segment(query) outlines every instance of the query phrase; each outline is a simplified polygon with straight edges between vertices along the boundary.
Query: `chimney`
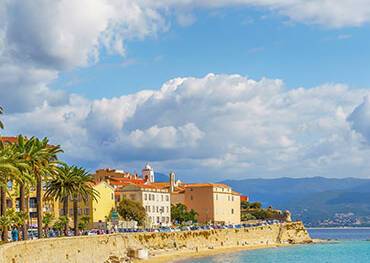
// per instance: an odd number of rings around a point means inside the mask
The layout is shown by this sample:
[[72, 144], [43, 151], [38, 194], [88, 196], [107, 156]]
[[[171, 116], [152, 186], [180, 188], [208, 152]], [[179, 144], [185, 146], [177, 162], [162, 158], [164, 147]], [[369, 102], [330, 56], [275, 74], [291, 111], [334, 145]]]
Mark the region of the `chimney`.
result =
[[170, 188], [170, 193], [173, 193], [175, 189], [175, 174], [174, 172], [170, 172], [169, 176]]

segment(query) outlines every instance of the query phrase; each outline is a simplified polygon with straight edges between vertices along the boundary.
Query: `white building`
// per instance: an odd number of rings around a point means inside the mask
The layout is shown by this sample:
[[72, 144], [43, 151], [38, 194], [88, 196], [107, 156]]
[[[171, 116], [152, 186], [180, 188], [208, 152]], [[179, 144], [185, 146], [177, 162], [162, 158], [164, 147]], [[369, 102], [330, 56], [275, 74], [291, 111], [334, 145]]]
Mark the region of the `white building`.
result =
[[133, 185], [133, 184], [122, 188], [120, 191], [120, 201], [122, 198], [126, 198], [130, 200], [138, 202], [145, 208], [151, 227], [170, 226], [171, 224], [171, 207], [170, 194], [167, 189], [162, 189], [155, 186], [147, 185]]
[[142, 170], [142, 178], [148, 183], [153, 183], [155, 182], [154, 171], [152, 167], [148, 164], [146, 164], [144, 168]]

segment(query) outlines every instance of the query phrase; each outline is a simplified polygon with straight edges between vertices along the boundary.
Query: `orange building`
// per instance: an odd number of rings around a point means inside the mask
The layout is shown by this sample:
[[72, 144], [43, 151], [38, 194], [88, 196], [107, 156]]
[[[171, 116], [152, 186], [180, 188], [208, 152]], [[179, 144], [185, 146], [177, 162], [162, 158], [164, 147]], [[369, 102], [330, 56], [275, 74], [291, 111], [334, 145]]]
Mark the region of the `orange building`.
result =
[[159, 183], [152, 183], [157, 187], [164, 189], [168, 189], [171, 195], [171, 204], [183, 203], [188, 209], [194, 209], [198, 214], [198, 222], [203, 223], [240, 224], [240, 194], [232, 190], [228, 185], [207, 183], [203, 184], [196, 183], [192, 184], [185, 184], [175, 180], [175, 174], [170, 172], [170, 178], [169, 182]]

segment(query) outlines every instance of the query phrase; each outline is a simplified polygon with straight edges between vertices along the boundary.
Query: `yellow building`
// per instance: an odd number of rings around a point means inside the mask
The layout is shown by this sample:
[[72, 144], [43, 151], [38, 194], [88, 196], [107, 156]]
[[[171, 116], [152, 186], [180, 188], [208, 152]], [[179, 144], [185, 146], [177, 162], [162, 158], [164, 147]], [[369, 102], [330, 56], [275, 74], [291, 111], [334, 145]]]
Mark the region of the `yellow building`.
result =
[[[90, 227], [98, 227], [103, 225], [115, 205], [114, 194], [114, 188], [105, 182], [100, 182], [93, 186], [99, 195], [98, 200], [96, 201], [90, 198], [85, 203], [80, 196], [79, 198], [78, 207], [78, 216], [80, 220], [83, 217], [89, 217], [90, 221]], [[29, 210], [29, 227], [37, 227], [37, 202], [35, 189], [31, 188], [28, 194], [29, 198], [28, 208]], [[51, 199], [47, 200], [43, 199], [43, 213], [52, 213], [56, 219], [65, 214], [63, 210], [63, 203]], [[8, 183], [9, 194], [6, 201], [7, 208], [13, 208], [19, 211], [19, 187], [10, 183]], [[68, 216], [70, 220], [70, 225], [73, 226], [73, 199], [69, 197], [68, 204]], [[43, 194], [45, 189], [44, 188], [42, 194]]]
[[[104, 181], [103, 181], [93, 186], [99, 196], [96, 200], [89, 198], [85, 203], [80, 196], [79, 198], [78, 207], [78, 214], [79, 220], [83, 217], [89, 217], [90, 227], [93, 228], [102, 228], [106, 221], [106, 219], [109, 215], [112, 209], [115, 208], [115, 204], [114, 191], [113, 187]], [[73, 225], [73, 198], [70, 198], [68, 202], [68, 216], [70, 220], [70, 224]], [[61, 201], [59, 204], [59, 211], [58, 215], [64, 215], [63, 207], [63, 203]]]

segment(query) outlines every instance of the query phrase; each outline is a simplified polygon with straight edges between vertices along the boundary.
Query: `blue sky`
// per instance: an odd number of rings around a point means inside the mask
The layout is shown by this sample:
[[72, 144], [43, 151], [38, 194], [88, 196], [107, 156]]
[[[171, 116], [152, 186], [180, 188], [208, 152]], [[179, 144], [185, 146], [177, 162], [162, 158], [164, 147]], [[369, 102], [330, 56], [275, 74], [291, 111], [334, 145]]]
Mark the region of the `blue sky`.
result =
[[[267, 11], [250, 8], [224, 8], [213, 12], [206, 10], [194, 12], [195, 21], [191, 25], [181, 26], [172, 18], [167, 22], [171, 25], [166, 32], [143, 39], [130, 40], [126, 45], [127, 53], [125, 57], [109, 54], [103, 50], [98, 64], [65, 72], [52, 84], [55, 88], [64, 87], [68, 90], [92, 98], [110, 97], [124, 95], [144, 89], [157, 89], [167, 80], [181, 76], [192, 76], [201, 77], [209, 73], [239, 74], [256, 79], [264, 77], [283, 79], [288, 88], [317, 86], [323, 83], [345, 83], [354, 88], [365, 88], [370, 80], [368, 72], [370, 65], [370, 55], [369, 26], [338, 28], [330, 28], [320, 25], [304, 24], [290, 21], [286, 18]], [[110, 86], [106, 89], [101, 89], [102, 86]]]
[[91, 170], [109, 167], [138, 172], [148, 161], [159, 172], [175, 171], [184, 181], [218, 181], [224, 179], [325, 176], [330, 177], [370, 177], [370, 95], [369, 91], [370, 45], [370, 7], [364, 0], [307, 0], [143, 0], [24, 0], [0, 2], [0, 105], [6, 109], [3, 118], [5, 135], [24, 134], [28, 136], [49, 137], [52, 143], [60, 144], [65, 152], [61, 157], [69, 163], [83, 166]]

